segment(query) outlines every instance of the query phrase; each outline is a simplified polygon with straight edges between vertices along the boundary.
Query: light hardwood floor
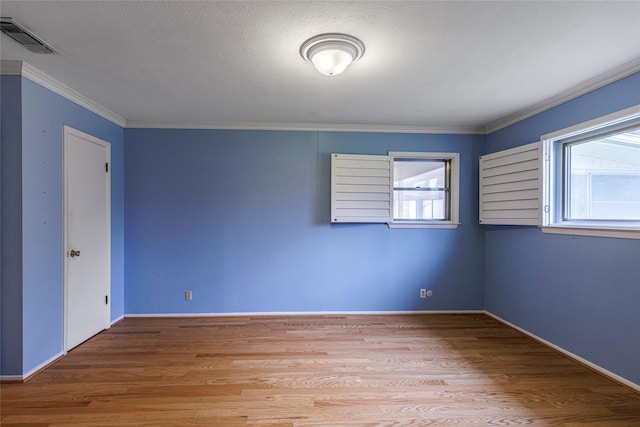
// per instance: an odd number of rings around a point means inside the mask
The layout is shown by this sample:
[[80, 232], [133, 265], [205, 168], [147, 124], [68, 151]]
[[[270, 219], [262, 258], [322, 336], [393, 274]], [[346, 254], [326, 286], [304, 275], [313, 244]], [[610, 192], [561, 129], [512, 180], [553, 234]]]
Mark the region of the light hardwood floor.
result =
[[1, 384], [1, 425], [6, 426], [176, 426], [181, 425], [299, 427], [315, 426], [382, 427], [448, 425], [483, 426], [491, 425], [640, 426], [640, 394], [615, 383], [483, 314], [435, 315], [391, 315], [195, 318], [128, 318], [76, 348], [65, 357], [24, 384]]

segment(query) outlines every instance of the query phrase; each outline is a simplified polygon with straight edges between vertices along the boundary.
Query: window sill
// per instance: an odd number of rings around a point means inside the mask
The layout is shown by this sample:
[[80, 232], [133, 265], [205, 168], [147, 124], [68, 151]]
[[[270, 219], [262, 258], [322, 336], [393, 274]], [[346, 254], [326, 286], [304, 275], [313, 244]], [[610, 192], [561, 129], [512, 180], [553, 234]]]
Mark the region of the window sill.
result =
[[640, 239], [640, 228], [627, 228], [600, 226], [592, 226], [581, 224], [556, 224], [547, 226], [540, 227], [543, 233], [573, 235], [599, 237], [617, 238], [636, 239]]
[[451, 222], [441, 222], [411, 221], [404, 221], [400, 222], [395, 222], [387, 223], [388, 227], [392, 229], [396, 228], [401, 229], [406, 228], [410, 228], [414, 229], [419, 228], [426, 228], [449, 229], [457, 229], [460, 224]]

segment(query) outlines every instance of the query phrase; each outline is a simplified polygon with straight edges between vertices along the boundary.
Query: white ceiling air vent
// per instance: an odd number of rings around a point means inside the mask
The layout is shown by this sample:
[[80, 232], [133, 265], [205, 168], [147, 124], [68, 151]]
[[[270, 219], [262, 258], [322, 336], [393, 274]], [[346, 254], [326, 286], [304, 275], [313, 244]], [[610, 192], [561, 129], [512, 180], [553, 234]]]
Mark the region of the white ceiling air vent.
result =
[[54, 49], [42, 41], [32, 33], [25, 29], [21, 24], [17, 23], [14, 19], [2, 17], [0, 20], [0, 31], [13, 39], [34, 53], [44, 53], [48, 54], [52, 53], [56, 53]]

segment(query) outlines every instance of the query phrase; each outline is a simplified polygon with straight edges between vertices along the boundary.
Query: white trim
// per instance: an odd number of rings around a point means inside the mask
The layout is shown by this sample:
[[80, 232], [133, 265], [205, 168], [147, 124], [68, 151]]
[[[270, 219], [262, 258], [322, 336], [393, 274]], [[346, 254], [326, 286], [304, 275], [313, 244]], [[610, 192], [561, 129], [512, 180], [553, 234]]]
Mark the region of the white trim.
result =
[[22, 377], [23, 381], [25, 381], [45, 368], [56, 361], [64, 356], [67, 352], [60, 352], [23, 374]]
[[184, 129], [221, 129], [252, 130], [272, 130], [370, 132], [409, 133], [438, 134], [466, 134], [487, 135], [531, 117], [627, 77], [640, 71], [640, 58], [636, 58], [615, 68], [596, 76], [529, 107], [494, 121], [481, 126], [462, 126], [446, 127], [426, 126], [403, 126], [368, 125], [302, 124], [226, 123], [193, 124], [175, 123], [158, 123], [139, 121], [127, 121], [126, 128], [161, 128]]
[[582, 134], [586, 134], [604, 128], [640, 118], [640, 104], [561, 129], [541, 136], [543, 147], [544, 164], [543, 189], [543, 205], [549, 207], [544, 214], [543, 222], [540, 227], [542, 232], [552, 234], [574, 235], [600, 237], [617, 238], [640, 239], [640, 229], [637, 221], [602, 221], [594, 222], [578, 220], [561, 220], [559, 216], [560, 210], [556, 201], [564, 190], [560, 188], [561, 182], [557, 175], [557, 164], [562, 161], [556, 153], [556, 144], [561, 144], [562, 140]]
[[506, 127], [526, 119], [579, 97], [612, 83], [627, 77], [640, 71], [640, 58], [636, 58], [613, 69], [585, 81], [539, 103], [533, 105], [528, 108], [499, 119], [484, 126], [482, 134], [489, 134]]
[[110, 321], [110, 326], [112, 326], [119, 322], [125, 318], [125, 316], [124, 314]]
[[124, 128], [159, 129], [203, 129], [226, 130], [254, 130], [328, 132], [406, 133], [429, 134], [469, 134], [473, 135], [484, 134], [484, 126], [457, 126], [449, 127], [427, 126], [401, 126], [357, 124], [318, 124], [296, 123], [237, 123], [223, 122], [201, 123], [162, 123], [132, 120], [128, 120], [92, 101], [71, 88], [59, 82], [32, 66], [22, 61], [2, 60], [0, 64], [0, 73], [6, 75], [22, 75], [39, 84], [103, 117]]
[[106, 286], [105, 293], [108, 302], [105, 306], [105, 316], [103, 326], [105, 330], [111, 327], [111, 322], [110, 318], [111, 312], [111, 143], [71, 127], [63, 124], [63, 217], [63, 249], [62, 253], [63, 259], [63, 338], [62, 347], [65, 353], [69, 350], [68, 345], [68, 335], [67, 331], [68, 323], [68, 265], [69, 259], [66, 254], [68, 247], [68, 191], [67, 168], [67, 142], [68, 136], [75, 136], [89, 142], [97, 145], [105, 149], [105, 160], [109, 165], [109, 172], [105, 171], [106, 198], [105, 203], [106, 239], [105, 243], [106, 247]]
[[103, 117], [124, 128], [159, 129], [203, 129], [226, 130], [254, 130], [328, 132], [406, 133], [429, 134], [469, 134], [473, 135], [484, 134], [484, 128], [480, 126], [457, 126], [449, 127], [427, 126], [401, 126], [357, 124], [317, 124], [295, 123], [235, 123], [223, 122], [201, 123], [160, 123], [144, 121], [128, 120], [90, 100], [71, 88], [57, 81], [30, 65], [21, 61], [2, 60], [0, 68], [1, 74], [12, 75], [22, 75]]
[[0, 74], [5, 75], [18, 75], [18, 76], [22, 75], [22, 61], [10, 60], [0, 60]]
[[223, 122], [215, 123], [158, 123], [130, 120], [126, 122], [126, 128], [178, 129], [206, 129], [229, 130], [262, 130], [285, 131], [336, 132], [394, 133], [440, 134], [463, 134], [480, 135], [485, 134], [484, 128], [480, 126], [456, 126], [448, 127], [426, 126], [404, 126], [382, 125], [352, 124], [317, 124], [295, 123], [229, 123]]
[[20, 382], [24, 381], [24, 377], [21, 375], [0, 375], [0, 382]]
[[593, 227], [567, 226], [558, 224], [556, 225], [552, 225], [540, 227], [543, 233], [554, 234], [573, 235], [599, 237], [636, 239], [640, 239], [640, 229], [633, 229], [611, 228], [600, 227], [598, 228]]
[[27, 63], [22, 61], [16, 61], [2, 60], [0, 70], [2, 74], [13, 75], [21, 75], [61, 96], [119, 126], [124, 127], [126, 123], [126, 119], [81, 94], [75, 90], [51, 77], [38, 69]]
[[486, 135], [528, 118], [631, 75], [640, 72], [640, 57], [564, 91], [553, 97], [520, 111], [482, 126], [457, 126], [449, 127], [427, 126], [402, 126], [355, 124], [346, 125], [336, 124], [301, 124], [279, 123], [163, 123], [129, 120], [95, 102], [23, 61], [5, 60], [0, 61], [0, 75], [22, 75], [79, 105], [124, 128], [183, 129], [257, 130], [351, 132], [441, 134], [463, 134]]
[[336, 315], [348, 316], [367, 315], [397, 315], [420, 314], [484, 314], [485, 310], [408, 310], [406, 311], [319, 311], [297, 312], [240, 312], [218, 313], [161, 313], [139, 314], [126, 314], [124, 318], [168, 318], [191, 317], [245, 317], [249, 316], [253, 317], [266, 316], [313, 316]]
[[621, 122], [634, 119], [640, 117], [640, 104], [596, 118], [591, 120], [573, 125], [541, 136], [541, 141], [549, 141], [567, 138], [578, 134], [585, 133]]
[[485, 310], [486, 314], [498, 321], [522, 333], [544, 345], [545, 345], [582, 364], [590, 368], [608, 378], [624, 385], [636, 391], [640, 392], [640, 385], [632, 382], [616, 374], [577, 355], [534, 334], [490, 312]]
[[66, 355], [66, 352], [60, 352], [43, 362], [38, 365], [27, 372], [21, 375], [0, 375], [0, 382], [24, 382], [29, 378]]
[[421, 222], [403, 221], [401, 222], [398, 221], [386, 223], [390, 229], [416, 229], [420, 228], [443, 229], [457, 229], [460, 223], [445, 222], [437, 222], [435, 221], [431, 222], [427, 221]]
[[[611, 379], [632, 389], [640, 392], [640, 386], [567, 350], [544, 339], [486, 310], [410, 310], [408, 311], [328, 311], [306, 312], [241, 312], [219, 313], [169, 313], [147, 314], [126, 314], [115, 320], [112, 324], [124, 318], [168, 318], [191, 317], [220, 317], [295, 316], [311, 316], [334, 315], [354, 316], [361, 315], [396, 315], [419, 314], [485, 314], [506, 325], [524, 334], [538, 342], [545, 345]], [[0, 375], [0, 381], [24, 381], [29, 377], [66, 354], [67, 353], [59, 353], [23, 375]]]

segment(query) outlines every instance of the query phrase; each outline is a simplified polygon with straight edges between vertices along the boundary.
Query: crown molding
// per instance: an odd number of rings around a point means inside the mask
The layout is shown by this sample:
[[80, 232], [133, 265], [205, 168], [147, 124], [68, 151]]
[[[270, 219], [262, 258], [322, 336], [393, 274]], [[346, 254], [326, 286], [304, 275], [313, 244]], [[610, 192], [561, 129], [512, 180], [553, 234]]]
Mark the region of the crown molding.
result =
[[409, 126], [354, 124], [259, 123], [238, 123], [222, 122], [200, 123], [163, 123], [128, 120], [95, 102], [23, 61], [7, 60], [0, 61], [0, 75], [21, 75], [114, 123], [124, 128], [187, 129], [250, 130], [337, 132], [404, 133], [431, 134], [463, 134], [486, 135], [521, 121], [636, 73], [640, 71], [640, 57], [588, 80], [539, 103], [482, 126]]
[[4, 75], [20, 75], [79, 105], [113, 123], [123, 128], [126, 123], [126, 119], [86, 97], [80, 93], [60, 82], [24, 61], [1, 60], [0, 63], [0, 73]]
[[140, 121], [130, 121], [125, 124], [125, 128], [182, 129], [205, 129], [228, 130], [256, 130], [289, 131], [330, 132], [359, 132], [382, 133], [407, 133], [430, 134], [484, 134], [484, 128], [468, 126], [448, 127], [424, 126], [363, 125], [357, 124], [319, 124], [275, 123], [196, 123], [192, 124], [178, 123], [159, 123]]
[[627, 77], [640, 71], [640, 57], [639, 57], [604, 73], [583, 82], [577, 85], [539, 103], [533, 105], [528, 108], [512, 114], [493, 122], [487, 124], [483, 130], [482, 134], [489, 134], [533, 116], [586, 94], [609, 84]]
[[22, 75], [22, 61], [6, 60], [0, 60], [0, 75]]
[[385, 125], [350, 124], [260, 123], [241, 123], [222, 122], [200, 123], [160, 123], [143, 121], [127, 120], [93, 101], [27, 63], [22, 61], [2, 60], [0, 64], [0, 73], [6, 75], [21, 75], [41, 85], [79, 105], [124, 128], [182, 129], [250, 130], [334, 132], [404, 133], [431, 134], [484, 134], [484, 127], [464, 126], [441, 127], [437, 126], [407, 126]]

